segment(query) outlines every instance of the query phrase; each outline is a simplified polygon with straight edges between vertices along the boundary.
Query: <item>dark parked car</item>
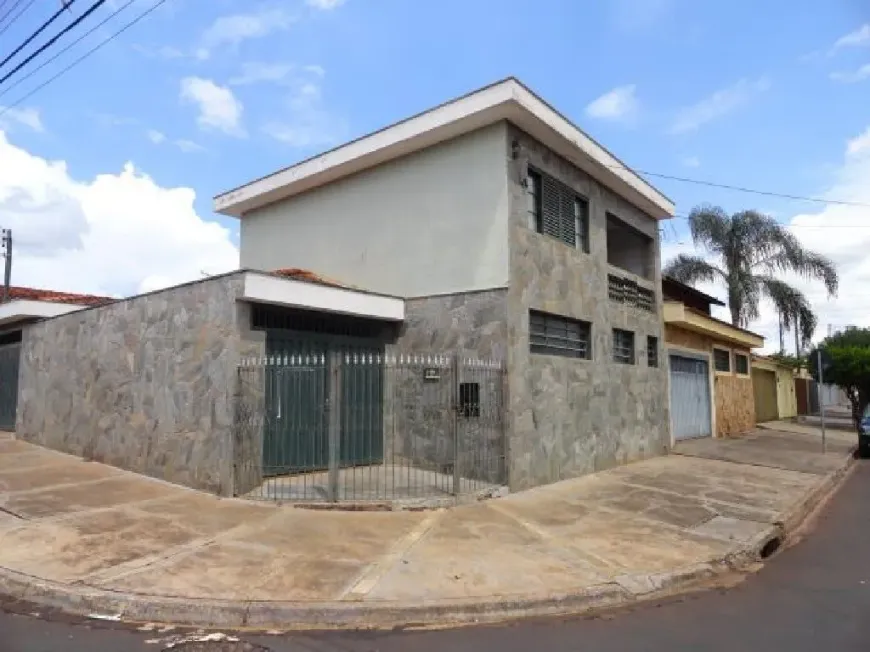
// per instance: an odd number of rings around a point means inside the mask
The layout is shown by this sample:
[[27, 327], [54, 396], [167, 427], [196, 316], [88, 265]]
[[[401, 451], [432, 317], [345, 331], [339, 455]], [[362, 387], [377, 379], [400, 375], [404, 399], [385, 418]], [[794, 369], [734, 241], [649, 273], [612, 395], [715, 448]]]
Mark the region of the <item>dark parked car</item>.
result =
[[870, 457], [870, 404], [865, 409], [859, 424], [859, 438], [858, 453], [860, 457], [866, 458]]

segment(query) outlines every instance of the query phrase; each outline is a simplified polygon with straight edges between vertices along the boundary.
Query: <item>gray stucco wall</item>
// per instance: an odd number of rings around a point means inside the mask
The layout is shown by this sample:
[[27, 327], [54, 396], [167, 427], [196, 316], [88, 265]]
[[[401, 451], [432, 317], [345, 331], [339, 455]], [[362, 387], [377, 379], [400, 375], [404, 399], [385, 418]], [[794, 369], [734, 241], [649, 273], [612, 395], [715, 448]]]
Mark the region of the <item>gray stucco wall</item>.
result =
[[17, 436], [34, 443], [203, 490], [227, 494], [232, 492], [234, 395], [237, 388], [237, 366], [240, 355], [255, 355], [262, 351], [261, 337], [247, 331], [248, 307], [236, 301], [242, 289], [242, 277], [235, 273], [63, 316], [32, 325], [25, 330], [22, 347], [17, 428]]
[[503, 287], [508, 281], [506, 138], [506, 124], [502, 123], [451, 140], [244, 215], [240, 222], [241, 235], [240, 258], [242, 267], [266, 270], [290, 267], [306, 268], [351, 285], [403, 297], [409, 297]]
[[[521, 144], [518, 157], [509, 166], [511, 280], [508, 293], [509, 479], [512, 491], [608, 468], [664, 453], [669, 443], [666, 364], [661, 349], [664, 340], [661, 307], [658, 223], [514, 127], [509, 135]], [[590, 254], [586, 254], [528, 228], [527, 207], [523, 182], [529, 164], [571, 186], [590, 201]], [[529, 353], [529, 309], [535, 309], [591, 322], [593, 359], [589, 361]], [[606, 239], [606, 212], [610, 212], [655, 240], [654, 281], [645, 280], [608, 266]], [[656, 312], [608, 301], [607, 278], [609, 272], [631, 279], [656, 293]], [[625, 365], [612, 362], [612, 331], [614, 327], [635, 332], [636, 365]], [[659, 368], [647, 368], [646, 348], [648, 334], [659, 338]]]

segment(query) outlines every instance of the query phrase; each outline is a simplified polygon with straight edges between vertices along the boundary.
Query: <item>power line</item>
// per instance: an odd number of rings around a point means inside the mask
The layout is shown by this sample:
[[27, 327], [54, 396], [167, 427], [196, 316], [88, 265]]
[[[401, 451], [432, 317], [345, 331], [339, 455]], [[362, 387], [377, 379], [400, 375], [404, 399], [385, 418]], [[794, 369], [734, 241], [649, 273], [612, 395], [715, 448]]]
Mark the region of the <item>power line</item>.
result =
[[60, 9], [56, 12], [47, 20], [20, 45], [0, 63], [0, 69], [13, 58], [56, 20], [63, 12], [74, 4], [78, 0], [70, 0], [67, 2], [62, 4]]
[[[16, 14], [9, 21], [0, 31], [0, 36], [4, 33], [34, 4], [35, 0], [29, 0], [29, 2]], [[6, 16], [20, 4], [22, 0], [17, 0], [7, 13], [0, 20], [0, 24], [4, 21]]]
[[4, 89], [0, 91], [0, 97], [2, 97], [35, 74], [69, 50], [112, 19], [136, 1], [137, 0], [128, 0], [127, 2], [75, 40], [59, 51], [50, 58]]
[[[21, 4], [22, 0], [15, 0], [9, 8], [0, 18], [0, 25], [4, 21], [19, 4]], [[4, 2], [4, 7], [6, 3], [8, 2]]]
[[82, 15], [77, 18], [15, 67], [15, 68], [0, 79], [0, 84], [6, 81], [40, 54], [51, 46], [61, 37], [73, 29], [106, 2], [106, 0], [96, 0]]
[[100, 49], [118, 36], [137, 23], [142, 19], [167, 2], [167, 0], [158, 0], [155, 4], [115, 32], [51, 77], [17, 100], [0, 111], [0, 117], [58, 78], [80, 63], [89, 56]]
[[678, 176], [630, 168], [624, 165], [605, 165], [609, 168], [625, 170], [632, 173], [712, 187], [771, 197], [819, 203], [870, 208], [870, 203], [859, 202], [797, 195], [762, 190]]
[[[836, 228], [848, 229], [865, 228], [870, 228], [870, 223], [866, 224], [847, 225], [843, 224], [833, 224], [829, 225], [825, 224], [820, 225], [800, 224], [782, 224], [783, 227], [788, 228], [817, 228], [821, 229]], [[679, 215], [675, 215], [670, 219], [675, 220], [689, 220], [689, 216]]]

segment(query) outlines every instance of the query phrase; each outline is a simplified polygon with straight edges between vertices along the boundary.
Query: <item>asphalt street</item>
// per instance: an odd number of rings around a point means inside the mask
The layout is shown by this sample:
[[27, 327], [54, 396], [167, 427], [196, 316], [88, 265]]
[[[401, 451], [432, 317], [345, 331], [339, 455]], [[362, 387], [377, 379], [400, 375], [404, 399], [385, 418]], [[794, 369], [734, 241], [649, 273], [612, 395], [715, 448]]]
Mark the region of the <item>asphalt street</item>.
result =
[[829, 650], [842, 652], [870, 650], [870, 462], [862, 461], [835, 499], [826, 506], [802, 541], [776, 555], [759, 572], [730, 588], [720, 588], [600, 617], [524, 621], [504, 625], [452, 630], [298, 634], [264, 636], [230, 632], [210, 633], [211, 642], [201, 634], [175, 631], [139, 631], [119, 624], [78, 621], [36, 611], [40, 617], [29, 615], [35, 609], [9, 602], [0, 616], [0, 652], [132, 652], [143, 651], [206, 652], [269, 651], [280, 652], [397, 652], [412, 649], [416, 652], [471, 651], [515, 652], [572, 650], [673, 652], [677, 650], [710, 651], [752, 650], [802, 652]]

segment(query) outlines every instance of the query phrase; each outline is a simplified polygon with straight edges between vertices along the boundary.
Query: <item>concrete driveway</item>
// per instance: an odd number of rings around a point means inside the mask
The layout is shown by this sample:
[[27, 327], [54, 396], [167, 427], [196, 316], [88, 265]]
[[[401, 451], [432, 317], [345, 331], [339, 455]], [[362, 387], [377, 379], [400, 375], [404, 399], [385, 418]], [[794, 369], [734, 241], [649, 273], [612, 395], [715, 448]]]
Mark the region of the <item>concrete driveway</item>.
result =
[[848, 467], [850, 446], [837, 443], [824, 456], [812, 435], [760, 430], [736, 440], [697, 440], [680, 444], [672, 455], [472, 505], [430, 512], [362, 512], [316, 511], [219, 498], [9, 439], [0, 442], [0, 592], [49, 602], [74, 611], [101, 611], [130, 618], [231, 626], [324, 625], [364, 625], [493, 618], [531, 613], [548, 613], [623, 602], [711, 573], [740, 555], [751, 554], [782, 524], [795, 524]]

